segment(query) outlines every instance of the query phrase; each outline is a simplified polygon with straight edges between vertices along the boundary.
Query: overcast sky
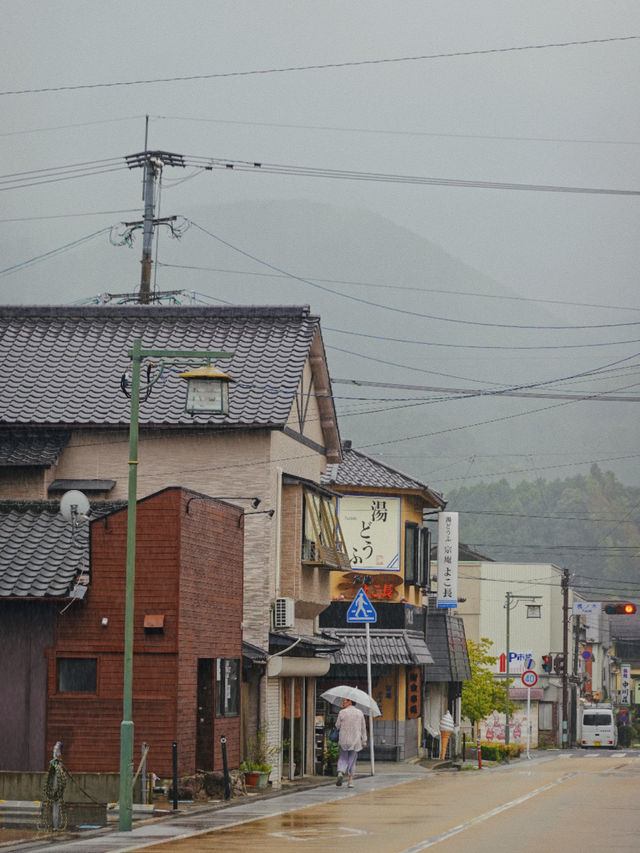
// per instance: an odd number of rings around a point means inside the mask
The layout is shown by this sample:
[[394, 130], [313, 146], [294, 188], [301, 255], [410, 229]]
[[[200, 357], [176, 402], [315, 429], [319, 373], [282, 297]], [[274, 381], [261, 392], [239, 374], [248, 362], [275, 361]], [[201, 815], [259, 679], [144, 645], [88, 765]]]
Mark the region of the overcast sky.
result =
[[[288, 0], [136, 0], [33, 0], [22, 4], [1, 0], [3, 73], [0, 86], [2, 175], [25, 174], [20, 186], [4, 181], [0, 217], [0, 269], [18, 268], [0, 276], [0, 300], [5, 303], [70, 303], [114, 288], [113, 281], [129, 268], [135, 284], [139, 275], [139, 243], [133, 254], [109, 245], [105, 233], [68, 251], [30, 267], [21, 264], [140, 213], [140, 170], [121, 169], [74, 180], [49, 181], [51, 167], [98, 161], [121, 164], [118, 158], [144, 149], [145, 115], [149, 116], [149, 147], [195, 156], [457, 180], [639, 191], [640, 4], [635, 0], [418, 0]], [[434, 243], [492, 280], [498, 293], [611, 306], [570, 309], [576, 325], [639, 321], [639, 196], [431, 186], [219, 171], [199, 173], [166, 169], [161, 213], [178, 212], [195, 219], [212, 205], [271, 200], [298, 200], [372, 212]], [[640, 347], [634, 344], [585, 356], [584, 368], [634, 354]], [[258, 239], [250, 232], [227, 234], [218, 222], [214, 230], [251, 253]], [[331, 306], [312, 293], [294, 299], [330, 317]], [[610, 339], [640, 338], [635, 325], [611, 331]], [[179, 244], [186, 265], [196, 243], [191, 231]], [[563, 375], [558, 365], [548, 366], [549, 377]], [[321, 277], [327, 271], [316, 268], [303, 273]], [[492, 305], [494, 317], [499, 323], [502, 306]], [[415, 376], [399, 375], [399, 382], [415, 381]], [[282, 257], [265, 258], [278, 268]]]

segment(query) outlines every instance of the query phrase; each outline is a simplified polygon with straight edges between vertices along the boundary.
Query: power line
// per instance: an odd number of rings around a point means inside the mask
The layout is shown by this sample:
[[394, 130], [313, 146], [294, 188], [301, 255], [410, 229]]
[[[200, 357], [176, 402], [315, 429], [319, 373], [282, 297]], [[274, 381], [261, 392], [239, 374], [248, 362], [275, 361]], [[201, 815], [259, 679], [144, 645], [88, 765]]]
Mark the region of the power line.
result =
[[[458, 295], [479, 298], [528, 302], [569, 306], [628, 311], [640, 311], [639, 307], [621, 306], [615, 306], [607, 304], [548, 299], [539, 297], [526, 297], [511, 295], [492, 294], [437, 288], [367, 282], [355, 280], [331, 279], [309, 275], [303, 277], [323, 283], [341, 284], [388, 290], [393, 290], [423, 293], [438, 293], [448, 295]], [[215, 267], [160, 262], [159, 266], [169, 268], [211, 272], [257, 277], [286, 279], [290, 277], [286, 273], [262, 272]]]
[[0, 275], [10, 274], [26, 267], [50, 258], [51, 257], [73, 248], [98, 236], [111, 230], [109, 226], [97, 231], [44, 253], [9, 267], [0, 270]]
[[376, 59], [281, 67], [241, 71], [142, 79], [99, 83], [77, 84], [27, 89], [0, 91], [0, 96], [54, 92], [151, 84], [240, 77], [262, 75], [359, 67], [450, 58], [489, 55], [523, 51], [562, 48], [627, 41], [640, 38], [636, 35], [585, 40], [512, 46], [505, 48], [495, 48]]
[[48, 215], [10, 218], [0, 219], [0, 223], [19, 222], [31, 221], [48, 220], [104, 215], [112, 215], [124, 213], [137, 212], [139, 208], [125, 209], [83, 212], [52, 215]]
[[[461, 509], [459, 507], [456, 511], [461, 514], [472, 515], [486, 515], [515, 518], [538, 519], [543, 519], [561, 522], [570, 521], [585, 521], [591, 523], [602, 523], [617, 522], [618, 519], [601, 518], [601, 517], [558, 515], [549, 515], [530, 513], [522, 513], [492, 510]], [[622, 520], [622, 523], [637, 524], [632, 520], [627, 518]]]
[[[640, 396], [634, 395], [614, 395], [607, 391], [603, 391], [591, 394], [546, 392], [537, 392], [530, 390], [486, 389], [482, 390], [433, 386], [420, 386], [381, 382], [337, 378], [331, 377], [332, 384], [355, 385], [359, 387], [374, 387], [423, 391], [474, 396], [498, 396], [538, 398], [608, 402], [640, 402]], [[549, 382], [564, 381], [566, 380], [549, 380]], [[523, 389], [529, 388], [534, 386], [522, 386]], [[539, 385], [548, 384], [543, 382]]]
[[206, 171], [217, 170], [236, 171], [305, 177], [414, 185], [440, 186], [452, 188], [467, 188], [560, 193], [626, 196], [631, 197], [640, 196], [640, 190], [636, 190], [560, 185], [488, 181], [465, 179], [438, 178], [422, 176], [334, 169], [328, 168], [278, 164], [206, 157], [198, 155], [185, 155], [185, 161], [187, 165], [203, 167]]
[[640, 325], [640, 321], [630, 321], [623, 323], [600, 324], [562, 325], [531, 325], [498, 323], [464, 320], [398, 308], [386, 305], [339, 291], [322, 285], [317, 282], [292, 273], [256, 256], [224, 239], [192, 220], [188, 220], [193, 226], [222, 245], [249, 259], [289, 278], [320, 290], [360, 304], [407, 316], [469, 326], [530, 330], [579, 330], [622, 327]]
[[340, 329], [325, 326], [323, 330], [352, 337], [361, 337], [374, 340], [424, 346], [463, 349], [506, 350], [545, 350], [568, 349], [577, 349], [640, 343], [640, 339], [629, 339], [621, 341], [613, 341], [592, 343], [550, 345], [494, 345], [462, 344], [437, 342], [413, 339], [396, 338], [388, 336], [383, 336]]
[[287, 123], [236, 120], [185, 116], [155, 115], [151, 119], [201, 122], [242, 126], [325, 131], [347, 133], [356, 133], [374, 135], [411, 136], [498, 141], [510, 141], [587, 144], [620, 145], [640, 145], [640, 141], [630, 140], [615, 140], [598, 138], [588, 139], [553, 137], [499, 135], [406, 130], [375, 128], [363, 128]]
[[35, 133], [50, 132], [58, 130], [71, 129], [109, 123], [113, 123], [123, 121], [136, 120], [146, 117], [142, 114], [137, 115], [121, 117], [60, 125], [19, 130], [15, 131], [8, 131], [0, 132], [0, 137], [30, 134]]

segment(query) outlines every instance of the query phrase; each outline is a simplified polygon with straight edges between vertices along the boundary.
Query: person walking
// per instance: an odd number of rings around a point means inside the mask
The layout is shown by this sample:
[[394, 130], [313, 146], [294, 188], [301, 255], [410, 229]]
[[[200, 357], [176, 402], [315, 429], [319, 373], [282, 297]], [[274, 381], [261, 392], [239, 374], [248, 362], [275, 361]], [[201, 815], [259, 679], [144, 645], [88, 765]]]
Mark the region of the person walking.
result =
[[342, 786], [345, 775], [348, 775], [348, 787], [352, 789], [355, 766], [358, 752], [366, 745], [367, 737], [365, 719], [361, 710], [356, 707], [350, 699], [344, 698], [342, 702], [342, 709], [339, 713], [336, 722], [336, 727], [339, 731], [339, 754], [337, 767], [338, 771], [336, 786]]

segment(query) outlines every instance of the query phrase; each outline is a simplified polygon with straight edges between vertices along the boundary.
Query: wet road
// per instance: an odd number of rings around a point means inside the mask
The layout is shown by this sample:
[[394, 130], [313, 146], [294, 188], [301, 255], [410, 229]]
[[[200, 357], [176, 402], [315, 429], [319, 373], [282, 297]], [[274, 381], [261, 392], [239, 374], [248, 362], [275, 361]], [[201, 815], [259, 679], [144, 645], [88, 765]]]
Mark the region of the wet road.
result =
[[330, 849], [345, 848], [351, 853], [417, 853], [435, 846], [444, 853], [515, 850], [519, 853], [541, 853], [541, 846], [549, 851], [600, 853], [604, 847], [620, 852], [640, 849], [640, 758], [637, 752], [580, 752], [556, 753], [531, 761], [521, 760], [505, 767], [474, 771], [427, 774], [375, 790], [368, 790], [374, 779], [359, 779], [354, 789], [321, 789], [321, 795], [332, 801], [315, 803], [311, 792], [307, 792], [310, 805], [287, 812], [286, 797], [280, 804], [282, 811], [261, 819], [158, 844], [145, 844], [146, 853], [198, 853], [207, 851], [279, 853], [283, 851], [323, 853]]

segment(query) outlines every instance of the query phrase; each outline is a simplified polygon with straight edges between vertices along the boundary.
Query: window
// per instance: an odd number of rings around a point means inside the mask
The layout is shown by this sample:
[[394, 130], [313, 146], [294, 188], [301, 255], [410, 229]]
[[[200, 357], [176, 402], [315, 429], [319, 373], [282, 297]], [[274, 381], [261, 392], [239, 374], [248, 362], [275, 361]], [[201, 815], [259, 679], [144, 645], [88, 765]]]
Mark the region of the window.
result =
[[613, 725], [613, 721], [611, 712], [599, 713], [584, 713], [583, 720], [583, 725], [599, 727], [609, 726]]
[[216, 659], [216, 716], [220, 717], [235, 716], [239, 715], [240, 679], [240, 659]]
[[431, 531], [428, 527], [423, 527], [421, 532], [422, 544], [422, 575], [419, 585], [428, 590], [431, 590], [431, 579], [430, 575], [431, 557]]
[[404, 577], [405, 583], [423, 587], [429, 587], [430, 549], [430, 531], [414, 523], [405, 523]]
[[404, 577], [405, 583], [414, 585], [418, 582], [420, 550], [420, 530], [419, 525], [408, 523], [405, 526], [404, 573]]
[[538, 705], [538, 730], [550, 731], [553, 727], [553, 703], [540, 701]]
[[305, 502], [302, 561], [317, 564], [336, 569], [349, 570], [351, 566], [333, 501], [309, 490], [305, 490], [304, 496]]
[[97, 681], [97, 658], [58, 658], [57, 663], [58, 685], [58, 692], [72, 692], [95, 693]]

